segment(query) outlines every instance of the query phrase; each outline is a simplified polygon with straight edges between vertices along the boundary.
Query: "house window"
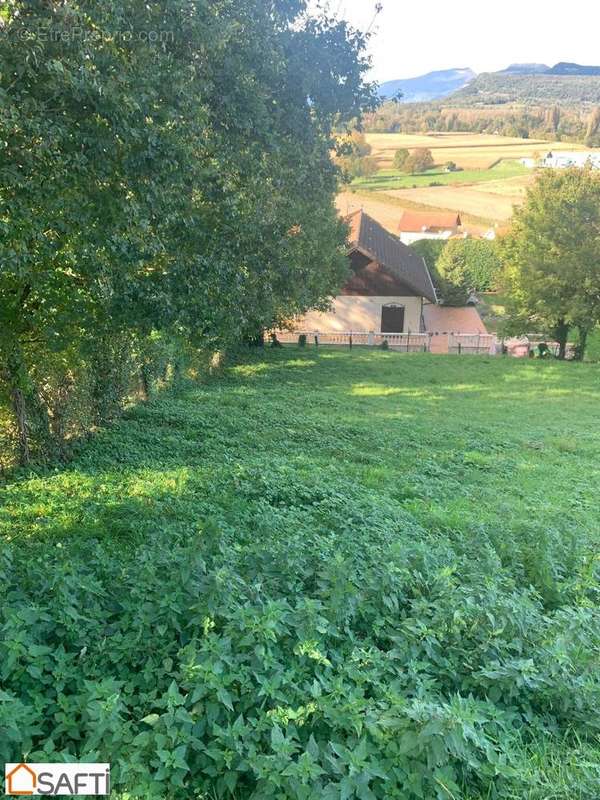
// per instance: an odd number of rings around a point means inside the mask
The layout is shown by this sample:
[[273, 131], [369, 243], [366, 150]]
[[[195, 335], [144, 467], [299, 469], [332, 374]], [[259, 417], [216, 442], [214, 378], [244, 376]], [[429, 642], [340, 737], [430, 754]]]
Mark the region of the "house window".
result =
[[381, 333], [404, 333], [405, 309], [404, 305], [391, 304], [382, 305], [381, 328]]

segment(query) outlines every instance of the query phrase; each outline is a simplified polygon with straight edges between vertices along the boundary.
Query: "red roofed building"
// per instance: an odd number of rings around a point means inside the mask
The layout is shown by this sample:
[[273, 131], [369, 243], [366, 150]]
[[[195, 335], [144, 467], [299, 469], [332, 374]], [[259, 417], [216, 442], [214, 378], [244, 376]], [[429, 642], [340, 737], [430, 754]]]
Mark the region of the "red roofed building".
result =
[[404, 211], [398, 225], [398, 234], [402, 242], [407, 245], [423, 239], [448, 239], [460, 233], [462, 223], [460, 215], [455, 212], [422, 212]]
[[435, 353], [448, 353], [454, 337], [468, 335], [482, 339], [485, 348], [487, 332], [476, 308], [471, 305], [459, 308], [438, 305], [436, 293], [425, 260], [363, 211], [359, 210], [346, 219], [349, 228], [348, 251], [350, 275], [340, 292], [332, 301], [330, 311], [311, 312], [296, 321], [295, 332], [327, 334], [371, 333], [376, 334], [429, 334], [428, 347]]
[[297, 329], [332, 333], [358, 331], [371, 331], [377, 333], [424, 332], [423, 309], [425, 305], [437, 302], [435, 291], [425, 260], [364, 212], [359, 210], [346, 219], [350, 229], [348, 248], [350, 277], [338, 296], [333, 299], [331, 312], [311, 312], [296, 324]]

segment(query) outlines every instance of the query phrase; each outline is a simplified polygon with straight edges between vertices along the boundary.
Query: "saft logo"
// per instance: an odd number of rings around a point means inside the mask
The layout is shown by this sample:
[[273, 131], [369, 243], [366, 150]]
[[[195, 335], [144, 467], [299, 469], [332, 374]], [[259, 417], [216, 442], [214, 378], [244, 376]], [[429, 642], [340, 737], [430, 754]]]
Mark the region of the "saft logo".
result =
[[106, 763], [51, 764], [45, 763], [5, 763], [5, 794], [16, 796], [48, 795], [91, 796], [110, 795], [110, 765]]

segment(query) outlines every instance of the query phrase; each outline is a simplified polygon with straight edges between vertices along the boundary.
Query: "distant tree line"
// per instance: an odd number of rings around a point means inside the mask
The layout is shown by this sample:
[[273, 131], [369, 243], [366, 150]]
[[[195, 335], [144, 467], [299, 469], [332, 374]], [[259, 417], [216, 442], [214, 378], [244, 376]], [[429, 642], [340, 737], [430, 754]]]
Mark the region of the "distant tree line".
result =
[[600, 106], [575, 108], [556, 105], [524, 107], [516, 105], [483, 107], [451, 107], [437, 103], [419, 104], [401, 104], [390, 102], [383, 105], [365, 118], [365, 130], [372, 132], [419, 133], [436, 132], [466, 132], [496, 134], [515, 137], [582, 142], [591, 147], [600, 146]]
[[76, 437], [114, 416], [134, 390], [144, 396], [179, 372], [186, 357], [254, 338], [292, 315], [321, 306], [345, 277], [345, 226], [338, 220], [333, 203], [339, 172], [329, 156], [336, 145], [332, 129], [356, 119], [373, 104], [374, 88], [363, 80], [368, 67], [365, 36], [326, 16], [307, 17], [305, 0], [230, 0], [216, 3], [209, 0], [106, 0], [102, 3], [15, 0], [1, 9], [0, 65], [0, 469], [15, 452], [20, 462], [67, 450]]

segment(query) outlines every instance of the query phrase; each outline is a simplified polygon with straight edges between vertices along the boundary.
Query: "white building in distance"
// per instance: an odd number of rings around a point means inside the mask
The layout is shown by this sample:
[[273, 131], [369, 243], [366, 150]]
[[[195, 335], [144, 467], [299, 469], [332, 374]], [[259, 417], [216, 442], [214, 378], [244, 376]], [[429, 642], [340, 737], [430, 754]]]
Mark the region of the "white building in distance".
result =
[[600, 150], [595, 151], [557, 151], [556, 153], [550, 152], [542, 159], [541, 166], [548, 168], [553, 168], [558, 169], [574, 167], [583, 168], [589, 163], [595, 169], [600, 169]]

